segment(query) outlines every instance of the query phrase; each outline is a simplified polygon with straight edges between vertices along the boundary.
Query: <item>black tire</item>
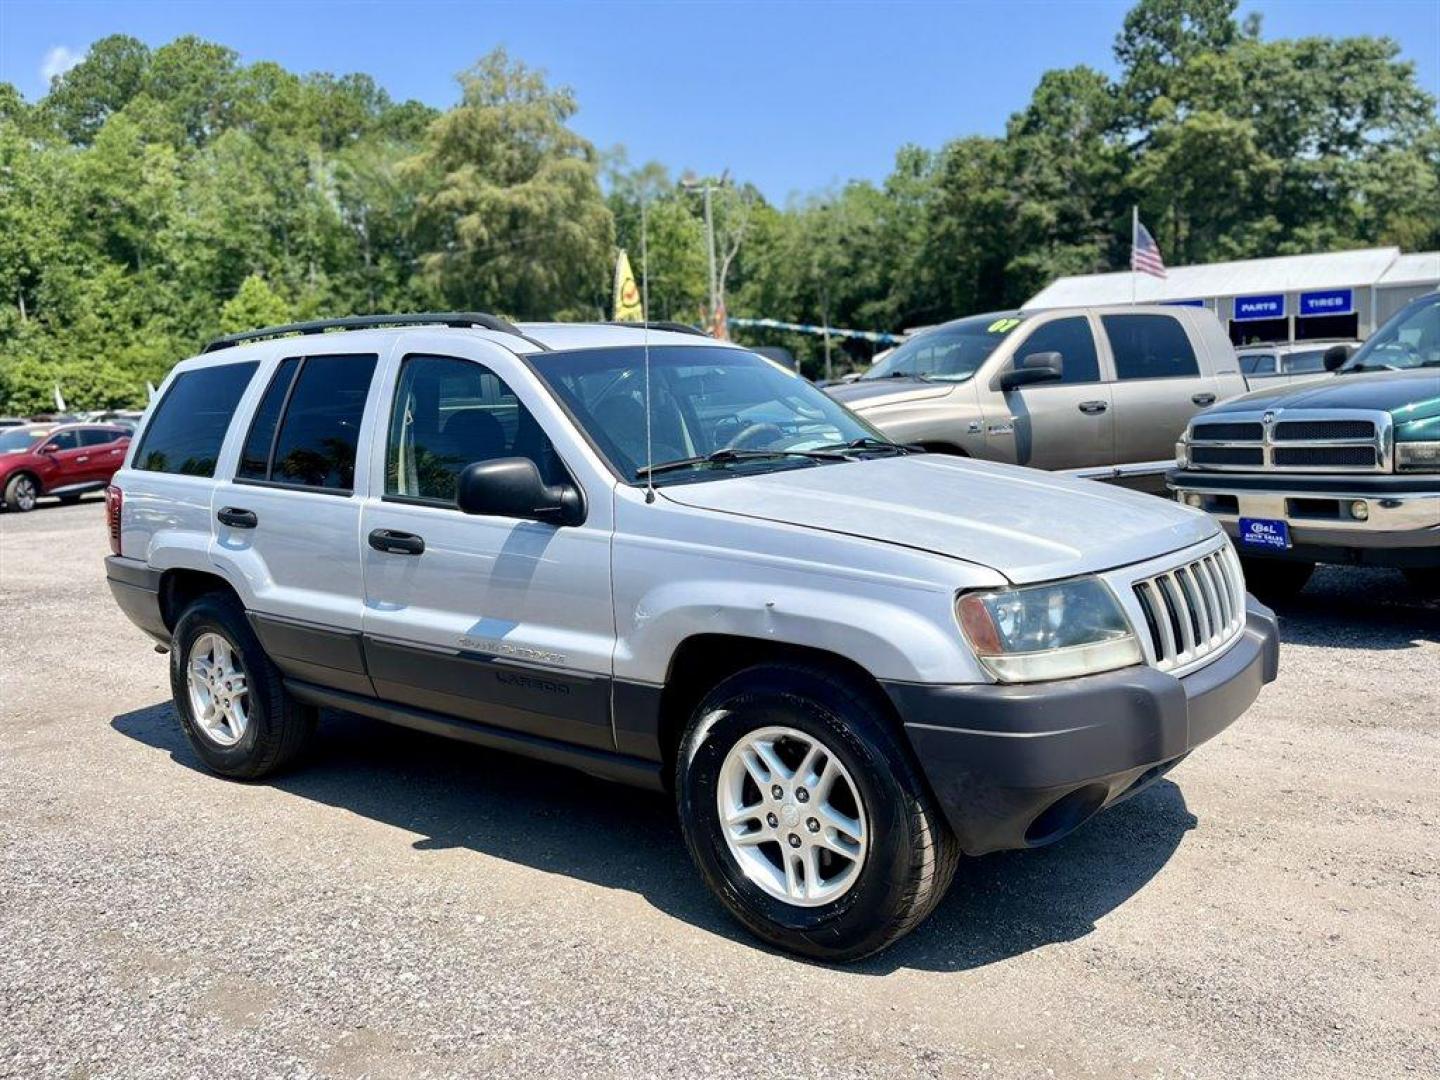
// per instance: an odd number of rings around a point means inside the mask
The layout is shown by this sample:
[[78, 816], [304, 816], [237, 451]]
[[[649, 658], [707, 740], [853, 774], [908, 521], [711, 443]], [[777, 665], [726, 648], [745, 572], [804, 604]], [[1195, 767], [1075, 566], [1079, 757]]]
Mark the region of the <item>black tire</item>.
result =
[[[912, 930], [930, 914], [953, 880], [959, 849], [908, 749], [874, 695], [822, 668], [788, 664], [767, 664], [746, 669], [718, 684], [692, 713], [677, 754], [675, 786], [679, 815], [686, 843], [707, 885], [740, 923], [774, 947], [830, 962], [852, 961], [881, 950]], [[819, 738], [849, 773], [864, 804], [870, 846], [854, 884], [834, 901], [813, 908], [792, 904], [771, 895], [745, 875], [723, 836], [716, 795], [726, 755], [745, 734], [775, 724]]]
[[1403, 571], [1409, 585], [1412, 590], [1422, 597], [1440, 597], [1440, 567], [1423, 567], [1419, 568], [1408, 568]]
[[[283, 770], [300, 756], [311, 739], [316, 723], [316, 709], [296, 701], [284, 688], [279, 671], [266, 656], [234, 595], [216, 591], [197, 598], [181, 615], [174, 630], [170, 655], [170, 676], [175, 707], [190, 744], [208, 768], [224, 776], [251, 781]], [[205, 633], [219, 634], [234, 650], [244, 674], [248, 693], [248, 722], [238, 742], [226, 747], [208, 736], [192, 712], [187, 675], [193, 645]]]
[[12, 512], [28, 512], [34, 509], [39, 496], [40, 488], [34, 477], [27, 473], [18, 473], [10, 478], [5, 487], [4, 496], [5, 507]]
[[1241, 556], [1241, 562], [1247, 589], [1265, 603], [1272, 605], [1292, 600], [1304, 589], [1315, 569], [1315, 563], [1277, 559], [1260, 559]]

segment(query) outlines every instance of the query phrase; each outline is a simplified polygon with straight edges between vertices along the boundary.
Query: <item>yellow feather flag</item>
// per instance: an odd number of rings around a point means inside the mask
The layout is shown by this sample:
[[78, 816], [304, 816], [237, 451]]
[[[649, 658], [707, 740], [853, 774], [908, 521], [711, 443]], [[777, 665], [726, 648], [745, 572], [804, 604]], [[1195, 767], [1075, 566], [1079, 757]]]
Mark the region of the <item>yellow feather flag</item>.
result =
[[614, 288], [614, 308], [613, 317], [615, 321], [644, 321], [643, 305], [640, 292], [626, 252], [621, 248], [616, 262]]

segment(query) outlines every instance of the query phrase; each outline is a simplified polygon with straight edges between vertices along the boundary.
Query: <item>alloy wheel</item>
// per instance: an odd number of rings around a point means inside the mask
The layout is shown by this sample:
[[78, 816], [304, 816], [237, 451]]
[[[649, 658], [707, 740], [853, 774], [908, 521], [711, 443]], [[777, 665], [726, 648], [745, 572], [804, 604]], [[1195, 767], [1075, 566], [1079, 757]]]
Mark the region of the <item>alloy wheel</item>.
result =
[[793, 728], [773, 726], [749, 732], [731, 748], [721, 768], [717, 796], [720, 824], [728, 849], [747, 878], [774, 898], [796, 906], [812, 907], [833, 902], [850, 890], [858, 880], [868, 849], [868, 820], [858, 787], [831, 749], [813, 736]]
[[249, 702], [246, 675], [232, 644], [221, 635], [213, 632], [206, 632], [197, 637], [191, 647], [187, 675], [187, 681], [191, 711], [197, 723], [209, 739], [221, 746], [233, 746], [243, 737], [249, 724]]

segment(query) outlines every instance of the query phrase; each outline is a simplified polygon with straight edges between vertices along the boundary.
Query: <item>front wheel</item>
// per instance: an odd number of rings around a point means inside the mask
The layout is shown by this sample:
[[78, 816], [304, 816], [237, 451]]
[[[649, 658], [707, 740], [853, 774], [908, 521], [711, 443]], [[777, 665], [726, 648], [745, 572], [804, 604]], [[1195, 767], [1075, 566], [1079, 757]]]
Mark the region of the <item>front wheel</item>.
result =
[[676, 768], [677, 803], [687, 845], [708, 886], [736, 918], [759, 937], [780, 948], [829, 962], [854, 960], [884, 948], [914, 928], [931, 912], [951, 883], [958, 855], [956, 843], [906, 748], [875, 698], [820, 668], [779, 664], [753, 667], [725, 680], [696, 708], [680, 744]]
[[1272, 605], [1292, 600], [1304, 589], [1315, 569], [1315, 563], [1277, 559], [1260, 559], [1241, 556], [1241, 562], [1247, 589], [1265, 603]]
[[38, 487], [33, 477], [25, 474], [20, 474], [11, 478], [4, 490], [4, 501], [7, 508], [17, 512], [29, 512], [35, 508], [38, 498]]

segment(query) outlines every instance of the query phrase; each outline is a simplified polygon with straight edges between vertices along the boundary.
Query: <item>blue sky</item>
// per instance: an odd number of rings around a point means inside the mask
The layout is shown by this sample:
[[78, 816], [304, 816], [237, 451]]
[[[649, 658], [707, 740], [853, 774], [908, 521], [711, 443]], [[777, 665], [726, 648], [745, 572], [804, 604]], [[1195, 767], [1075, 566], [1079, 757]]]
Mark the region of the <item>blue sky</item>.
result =
[[[987, 3], [580, 3], [336, 2], [241, 0], [213, 3], [0, 0], [0, 80], [12, 82], [33, 101], [47, 88], [43, 71], [60, 69], [100, 36], [123, 31], [156, 46], [187, 32], [229, 45], [247, 62], [272, 59], [295, 71], [369, 72], [394, 96], [445, 107], [458, 97], [453, 75], [497, 44], [576, 90], [581, 108], [574, 126], [603, 149], [624, 143], [633, 162], [658, 159], [676, 171], [731, 172], [755, 182], [773, 201], [825, 189], [852, 178], [881, 179], [904, 142], [934, 147], [958, 135], [999, 133], [1010, 113], [1024, 105], [1043, 70], [1083, 63], [1112, 71], [1111, 45], [1129, 5], [1126, 0], [1018, 1]], [[1263, 14], [1265, 36], [1385, 34], [1395, 38], [1431, 93], [1440, 93], [1440, 0], [1272, 0], [1240, 6]]]

